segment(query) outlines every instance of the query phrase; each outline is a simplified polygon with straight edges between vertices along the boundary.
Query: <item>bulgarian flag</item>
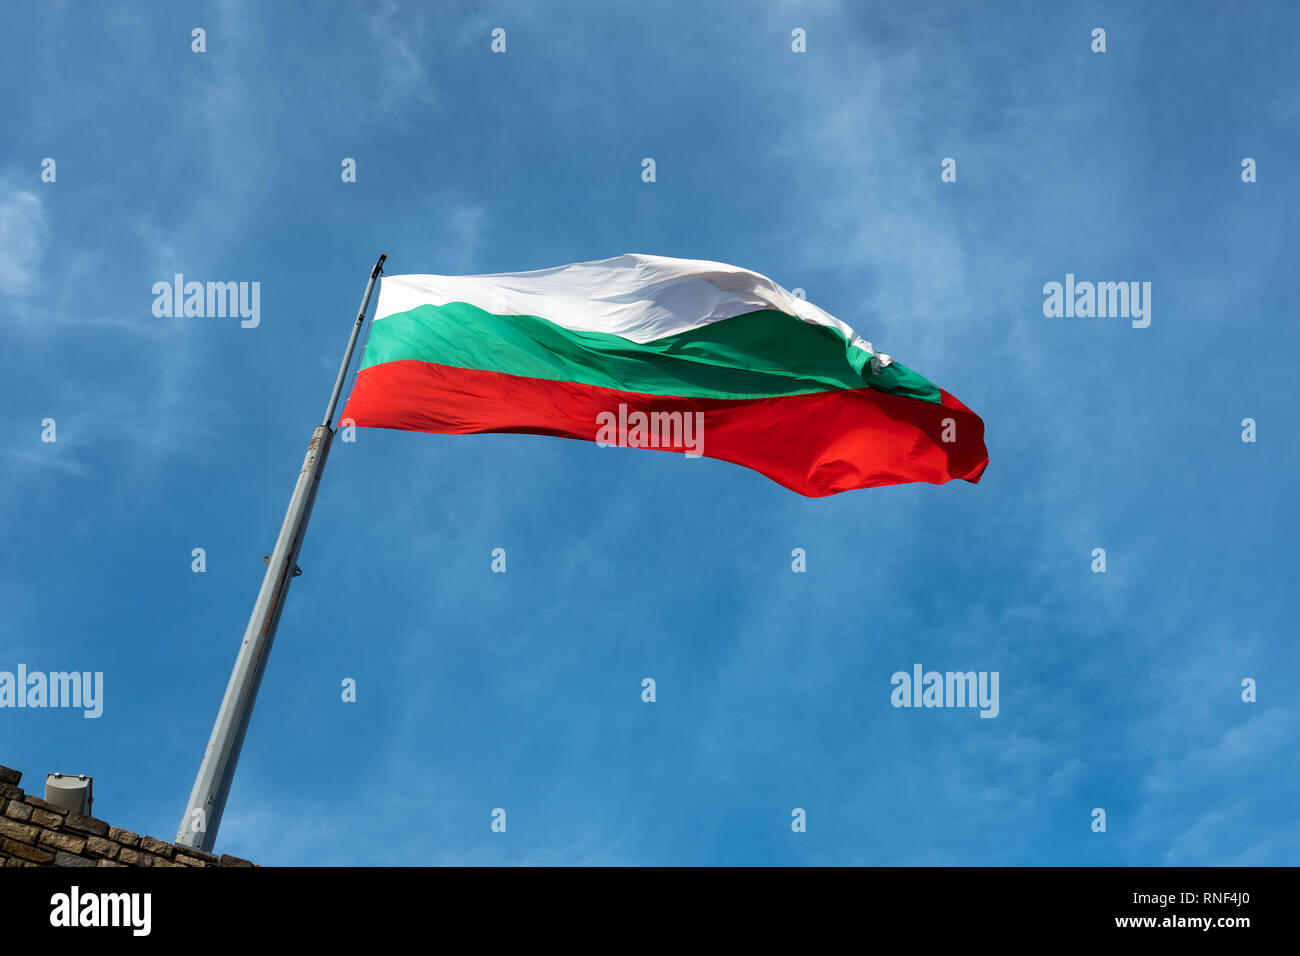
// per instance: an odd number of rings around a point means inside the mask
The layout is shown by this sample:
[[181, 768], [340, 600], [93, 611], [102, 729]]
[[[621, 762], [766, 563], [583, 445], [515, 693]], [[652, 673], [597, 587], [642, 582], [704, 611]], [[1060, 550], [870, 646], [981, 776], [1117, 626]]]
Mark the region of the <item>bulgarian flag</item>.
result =
[[712, 457], [750, 468], [805, 496], [824, 496], [851, 489], [910, 482], [978, 481], [988, 462], [981, 419], [951, 395], [876, 349], [853, 328], [759, 274], [716, 262], [632, 254], [523, 273], [468, 276], [384, 275], [370, 334], [341, 424], [455, 434], [498, 432], [541, 434]]

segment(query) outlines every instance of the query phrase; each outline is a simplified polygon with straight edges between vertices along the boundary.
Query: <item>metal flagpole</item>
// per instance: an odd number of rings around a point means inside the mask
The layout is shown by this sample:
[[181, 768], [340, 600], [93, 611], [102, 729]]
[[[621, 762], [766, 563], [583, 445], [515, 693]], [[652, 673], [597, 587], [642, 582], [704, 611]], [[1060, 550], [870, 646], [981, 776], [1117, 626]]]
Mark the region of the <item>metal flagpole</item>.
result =
[[176, 844], [210, 852], [214, 844], [246, 731], [292, 577], [298, 575], [297, 560], [333, 435], [331, 424], [375, 284], [387, 256], [381, 253], [368, 281], [322, 424], [315, 428], [247, 628], [177, 835]]

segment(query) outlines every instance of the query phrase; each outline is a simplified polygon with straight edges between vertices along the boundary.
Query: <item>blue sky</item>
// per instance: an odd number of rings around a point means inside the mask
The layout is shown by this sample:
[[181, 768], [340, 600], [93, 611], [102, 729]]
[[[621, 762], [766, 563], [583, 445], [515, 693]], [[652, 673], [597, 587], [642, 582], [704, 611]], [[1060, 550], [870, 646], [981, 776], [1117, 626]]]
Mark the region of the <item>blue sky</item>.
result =
[[[451, 437], [367, 430], [333, 449], [216, 848], [269, 864], [1295, 864], [1300, 861], [1300, 710], [1295, 642], [1296, 415], [1294, 405], [1297, 97], [1294, 5], [956, 3], [382, 4], [282, 4], [47, 4], [6, 13], [0, 56], [0, 320], [5, 328], [0, 434], [0, 669], [103, 671], [104, 716], [65, 710], [0, 710], [0, 758], [36, 793], [47, 770], [93, 774], [97, 817], [172, 840], [309, 437], [322, 412], [369, 268], [385, 249], [390, 273], [511, 272], [636, 252], [734, 262], [795, 288], [983, 416], [991, 462], [981, 484], [905, 485], [808, 500], [729, 463], [528, 436]], [[891, 674], [920, 662], [928, 669], [998, 671], [1001, 713], [891, 707]], [[178, 272], [199, 280], [261, 282], [261, 323], [154, 317], [151, 285]], [[1042, 286], [1065, 277], [1152, 283], [1152, 323], [1044, 317]], [[942, 158], [957, 159], [958, 182], [940, 182]], [[1090, 52], [1092, 28], [1107, 29], [1107, 53]], [[339, 181], [343, 157], [357, 160], [357, 183]], [[490, 573], [495, 547], [507, 549], [508, 573]], [[1241, 182], [1242, 157], [1257, 160], [1258, 182]], [[206, 29], [207, 53], [191, 53], [192, 28]], [[343, 678], [358, 681], [358, 702], [340, 701]], [[642, 678], [657, 680], [657, 702], [640, 701]], [[794, 807], [807, 810], [807, 833], [790, 831]], [[495, 807], [507, 810], [507, 833], [490, 832]], [[641, 182], [642, 158], [656, 159], [657, 182]], [[190, 571], [194, 547], [206, 549], [207, 573]], [[791, 572], [793, 548], [806, 549], [807, 573]], [[1107, 573], [1090, 571], [1095, 547], [1106, 548]], [[791, 52], [792, 29], [806, 30], [807, 53]], [[57, 442], [41, 442], [42, 419], [56, 419]], [[488, 49], [495, 27], [506, 29], [506, 53]]]

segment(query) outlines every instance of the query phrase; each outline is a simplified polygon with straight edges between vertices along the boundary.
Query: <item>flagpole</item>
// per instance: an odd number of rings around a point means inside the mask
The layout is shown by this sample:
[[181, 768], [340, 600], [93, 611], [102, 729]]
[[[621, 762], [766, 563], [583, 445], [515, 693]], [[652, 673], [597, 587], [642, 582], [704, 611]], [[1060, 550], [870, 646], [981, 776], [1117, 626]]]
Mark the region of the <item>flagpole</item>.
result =
[[314, 430], [236, 660], [177, 835], [176, 844], [211, 852], [214, 844], [247, 728], [292, 577], [298, 575], [297, 560], [333, 436], [332, 421], [376, 282], [387, 256], [381, 253], [367, 284], [322, 424]]

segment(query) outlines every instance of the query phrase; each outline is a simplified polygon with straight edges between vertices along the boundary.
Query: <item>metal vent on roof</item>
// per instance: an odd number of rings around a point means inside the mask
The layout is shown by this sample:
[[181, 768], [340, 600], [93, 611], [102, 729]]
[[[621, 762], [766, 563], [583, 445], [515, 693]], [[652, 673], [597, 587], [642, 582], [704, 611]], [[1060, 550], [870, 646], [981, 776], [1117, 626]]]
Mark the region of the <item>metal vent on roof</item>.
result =
[[91, 816], [93, 778], [89, 776], [57, 773], [47, 775], [44, 799], [48, 802], [75, 812]]

